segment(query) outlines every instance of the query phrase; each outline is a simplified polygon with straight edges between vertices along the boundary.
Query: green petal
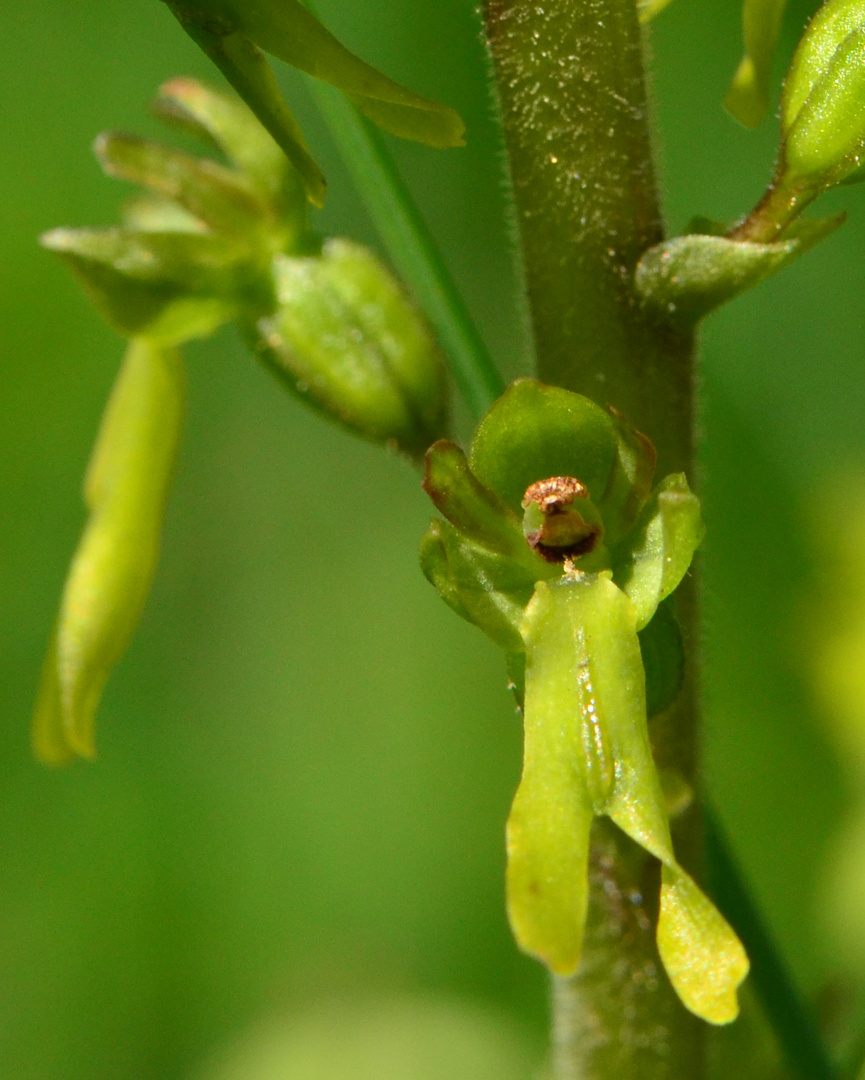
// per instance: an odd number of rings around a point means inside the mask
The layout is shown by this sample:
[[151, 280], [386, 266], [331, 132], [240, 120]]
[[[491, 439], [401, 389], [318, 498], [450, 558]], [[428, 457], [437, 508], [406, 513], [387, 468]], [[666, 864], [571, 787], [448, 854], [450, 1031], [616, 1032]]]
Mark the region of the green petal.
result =
[[173, 470], [183, 410], [183, 373], [178, 353], [139, 339], [131, 344], [109, 400], [85, 480], [85, 494], [90, 516], [66, 580], [57, 626], [36, 708], [34, 742], [42, 759], [63, 760], [61, 733], [68, 753], [94, 757], [94, 716], [105, 681], [128, 644], [147, 594], [155, 566], [168, 487]]
[[191, 78], [174, 78], [160, 87], [153, 109], [156, 116], [217, 148], [252, 181], [267, 198], [282, 202], [296, 194], [296, 182], [291, 182], [295, 172], [289, 168], [286, 157], [275, 140], [259, 122], [252, 111], [241, 99]]
[[639, 525], [615, 553], [615, 580], [634, 605], [638, 629], [645, 627], [656, 611], [658, 604], [675, 590], [690, 566], [693, 556], [705, 533], [697, 497], [691, 492], [684, 474], [671, 474], [658, 485], [645, 507]]
[[[436, 539], [441, 545], [448, 568], [447, 585], [442, 594], [447, 602], [481, 629], [497, 644], [508, 652], [522, 651], [523, 646], [520, 627], [526, 606], [531, 598], [537, 576], [521, 564], [475, 543], [463, 536], [447, 522], [436, 522]], [[452, 590], [457, 602], [451, 601], [447, 590]], [[436, 588], [440, 585], [427, 573]]]
[[505, 392], [482, 419], [473, 439], [469, 458], [471, 470], [481, 483], [494, 492], [516, 511], [521, 513], [521, 503], [527, 488], [536, 481], [557, 476], [572, 476], [588, 487], [592, 498], [597, 502], [607, 489], [617, 452], [615, 429], [609, 416], [589, 399], [561, 388], [547, 386], [532, 379], [517, 379]]
[[769, 109], [769, 101], [771, 69], [785, 7], [787, 0], [743, 0], [743, 30], [745, 53], [723, 103], [728, 111], [746, 127], [757, 127], [764, 119]]
[[461, 600], [458, 586], [454, 578], [445, 544], [442, 536], [443, 522], [433, 519], [421, 541], [420, 550], [420, 561], [421, 569], [427, 579], [454, 612], [467, 621], [473, 623], [473, 619]]
[[439, 510], [459, 531], [478, 543], [500, 553], [524, 559], [529, 554], [523, 535], [521, 522], [517, 515], [494, 494], [478, 482], [470, 470], [464, 453], [456, 444], [442, 439], [427, 450], [423, 488]]

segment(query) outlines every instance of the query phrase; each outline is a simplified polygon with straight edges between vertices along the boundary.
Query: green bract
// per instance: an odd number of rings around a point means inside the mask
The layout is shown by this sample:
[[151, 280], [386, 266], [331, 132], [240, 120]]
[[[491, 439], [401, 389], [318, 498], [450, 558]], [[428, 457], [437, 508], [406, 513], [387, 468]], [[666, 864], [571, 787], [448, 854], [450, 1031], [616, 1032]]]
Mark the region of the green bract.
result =
[[[573, 974], [579, 961], [586, 910], [589, 831], [594, 815], [605, 814], [663, 864], [657, 940], [662, 961], [684, 1005], [711, 1023], [726, 1023], [737, 1015], [736, 988], [747, 973], [748, 961], [733, 931], [675, 859], [669, 832], [667, 803], [647, 737], [646, 665], [653, 712], [668, 707], [677, 695], [684, 667], [680, 634], [667, 599], [684, 576], [703, 534], [698, 502], [681, 474], [670, 475], [650, 492], [656, 456], [649, 440], [583, 397], [529, 380], [517, 380], [487, 414], [475, 434], [468, 459], [454, 443], [440, 442], [429, 449], [424, 487], [447, 521], [433, 521], [421, 545], [421, 564], [426, 575], [454, 611], [486, 632], [507, 654], [509, 674], [525, 713], [525, 757], [523, 774], [508, 823], [507, 909], [518, 943], [560, 975]], [[678, 777], [669, 776], [666, 785], [673, 803], [688, 801]]]
[[300, 131], [281, 98], [262, 50], [344, 91], [371, 120], [393, 134], [443, 148], [463, 145], [464, 125], [454, 110], [423, 98], [397, 84], [351, 53], [297, 0], [166, 0], [183, 27], [213, 60], [285, 152], [303, 178], [309, 198], [320, 206], [325, 192], [325, 179], [308, 153]]
[[175, 351], [141, 339], [131, 343], [107, 406], [86, 475], [84, 493], [90, 517], [70, 567], [53, 636], [45, 663], [34, 715], [33, 742], [36, 755], [48, 764], [62, 764], [75, 756], [94, 757], [94, 716], [106, 679], [127, 646], [145, 600], [155, 568], [166, 499], [174, 465], [183, 413], [184, 381], [180, 357]]
[[795, 260], [841, 225], [847, 216], [840, 214], [829, 218], [795, 222], [787, 226], [782, 240], [770, 243], [747, 242], [705, 232], [696, 232], [673, 238], [651, 248], [642, 257], [635, 272], [635, 287], [644, 303], [672, 322], [692, 326], [711, 311], [772, 275]]
[[784, 141], [782, 175], [786, 183], [820, 189], [842, 182], [859, 168], [865, 144], [865, 3], [848, 0], [829, 0], [812, 19], [796, 51], [788, 73], [782, 101], [781, 124]]

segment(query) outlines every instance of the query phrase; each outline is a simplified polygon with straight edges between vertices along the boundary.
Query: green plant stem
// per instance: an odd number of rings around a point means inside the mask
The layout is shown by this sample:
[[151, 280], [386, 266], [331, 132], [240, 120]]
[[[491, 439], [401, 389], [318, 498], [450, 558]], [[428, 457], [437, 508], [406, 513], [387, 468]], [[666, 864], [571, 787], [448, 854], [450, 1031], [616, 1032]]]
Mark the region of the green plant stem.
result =
[[315, 99], [394, 264], [413, 292], [447, 352], [455, 382], [476, 422], [504, 390], [504, 383], [483, 342], [424, 221], [393, 160], [381, 135], [344, 96], [323, 83], [313, 82], [311, 86]]
[[[659, 475], [682, 469], [693, 477], [693, 341], [690, 335], [649, 317], [638, 303], [632, 284], [635, 266], [643, 251], [662, 239], [649, 136], [640, 29], [634, 0], [551, 0], [541, 5], [518, 0], [486, 0], [486, 23], [509, 159], [540, 378], [614, 405], [653, 440], [659, 452]], [[705, 1075], [705, 1025], [683, 1010], [661, 970], [653, 940], [658, 891], [657, 866], [613, 828], [601, 822], [593, 834], [589, 920], [580, 971], [573, 979], [556, 981], [554, 991], [554, 1055], [557, 1080], [695, 1080]], [[695, 686], [696, 605], [693, 587], [680, 590], [678, 609], [689, 652], [689, 674], [676, 706], [654, 724], [651, 739], [660, 765], [676, 767], [696, 789]], [[701, 849], [699, 811], [697, 803], [674, 827], [674, 840], [680, 861], [699, 872]]]
[[752, 964], [751, 978], [764, 1010], [793, 1071], [804, 1080], [836, 1080], [841, 1073], [833, 1066], [811, 1012], [803, 1003], [785, 963], [776, 948], [771, 935], [750, 895], [748, 888], [731, 852], [716, 814], [708, 807], [704, 807], [705, 831], [708, 863], [711, 868], [711, 884], [713, 897], [721, 910], [735, 928], [747, 950]]

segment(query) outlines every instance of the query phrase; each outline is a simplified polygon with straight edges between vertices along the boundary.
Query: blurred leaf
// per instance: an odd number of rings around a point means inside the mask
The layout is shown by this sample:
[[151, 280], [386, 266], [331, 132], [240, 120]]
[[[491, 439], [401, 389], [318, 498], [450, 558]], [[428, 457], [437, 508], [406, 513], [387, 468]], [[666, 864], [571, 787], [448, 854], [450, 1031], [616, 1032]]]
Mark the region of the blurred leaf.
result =
[[744, 0], [742, 17], [745, 53], [724, 100], [726, 109], [743, 124], [748, 127], [757, 127], [764, 119], [769, 109], [769, 101], [771, 69], [786, 4], [786, 0]]
[[226, 1050], [196, 1076], [196, 1080], [462, 1080], [532, 1080], [536, 1075], [532, 1050], [511, 1018], [464, 1002], [407, 997], [380, 1001], [343, 999], [295, 1014], [288, 1022], [273, 1021], [258, 1028]]

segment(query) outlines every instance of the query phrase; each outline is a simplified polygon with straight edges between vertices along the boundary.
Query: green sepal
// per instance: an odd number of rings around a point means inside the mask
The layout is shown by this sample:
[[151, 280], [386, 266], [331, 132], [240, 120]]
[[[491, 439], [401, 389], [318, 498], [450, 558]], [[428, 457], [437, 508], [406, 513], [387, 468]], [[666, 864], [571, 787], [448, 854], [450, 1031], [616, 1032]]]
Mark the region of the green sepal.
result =
[[301, 178], [308, 198], [317, 207], [323, 206], [327, 184], [323, 174], [309, 152], [299, 126], [282, 98], [273, 73], [265, 56], [255, 44], [239, 33], [225, 35], [212, 33], [195, 24], [180, 18], [181, 23], [189, 35], [211, 59], [280, 147]]
[[520, 563], [469, 540], [447, 522], [434, 521], [422, 543], [422, 570], [452, 609], [485, 632], [493, 641], [507, 652], [518, 652], [524, 647], [519, 629], [525, 608], [533, 592], [536, 576]]
[[680, 628], [674, 612], [673, 598], [669, 598], [658, 606], [657, 611], [645, 627], [639, 631], [638, 635], [646, 683], [646, 702], [647, 716], [651, 718], [668, 708], [676, 699], [683, 683], [685, 668], [685, 651]]
[[232, 235], [244, 240], [259, 233], [268, 216], [268, 208], [249, 181], [239, 172], [209, 160], [196, 158], [184, 152], [128, 134], [112, 132], [99, 134], [94, 144], [94, 153], [108, 176], [138, 184], [176, 203], [217, 232]]
[[239, 98], [191, 78], [175, 78], [161, 85], [152, 107], [154, 114], [164, 122], [181, 129], [217, 149], [248, 177], [262, 196], [283, 212], [290, 209], [305, 216], [305, 199], [300, 197], [299, 178], [274, 138], [260, 123], [250, 108]]
[[348, 428], [373, 441], [390, 443], [413, 456], [419, 455], [442, 434], [446, 420], [446, 386], [442, 358], [428, 326], [392, 275], [367, 248], [336, 238], [325, 243], [320, 256], [275, 258], [273, 265], [276, 299], [275, 313], [260, 320], [257, 327], [258, 347], [265, 362], [299, 396]]
[[508, 824], [508, 912], [517, 940], [525, 950], [542, 958], [557, 975], [572, 975], [579, 961], [587, 901], [586, 859], [592, 814], [605, 813], [630, 837], [664, 863], [658, 931], [659, 955], [685, 1007], [713, 1024], [728, 1023], [738, 1014], [736, 990], [748, 971], [748, 961], [741, 944], [717, 910], [676, 862], [670, 837], [665, 799], [652, 756], [647, 730], [643, 674], [633, 606], [606, 574], [568, 576], [553, 584], [539, 583], [522, 626], [526, 653], [525, 721], [526, 741], [524, 770]]
[[107, 406], [85, 478], [85, 501], [90, 515], [66, 580], [57, 623], [50, 642], [34, 713], [33, 744], [36, 755], [47, 764], [61, 764], [75, 756], [94, 757], [94, 718], [104, 684], [128, 644], [148, 592], [156, 563], [166, 499], [175, 461], [184, 407], [184, 379], [180, 356], [145, 339], [131, 342]]
[[684, 474], [678, 473], [665, 477], [651, 495], [632, 534], [627, 537], [613, 554], [614, 575], [616, 583], [634, 604], [638, 631], [643, 629], [655, 613], [659, 604], [675, 590], [690, 566], [693, 556], [705, 533], [698, 498], [691, 492]]
[[481, 420], [472, 442], [469, 457], [470, 467], [476, 478], [518, 513], [526, 490], [535, 481], [558, 476], [570, 476], [582, 482], [596, 503], [606, 491], [617, 454], [616, 434], [611, 418], [588, 398], [557, 387], [548, 386], [531, 379], [516, 379]]
[[235, 316], [241, 303], [258, 301], [259, 287], [251, 276], [244, 253], [235, 243], [218, 236], [175, 231], [163, 233], [110, 228], [106, 229], [57, 229], [41, 236], [41, 244], [61, 257], [74, 273], [101, 315], [125, 337], [147, 336], [170, 344], [206, 335]]
[[772, 64], [787, 0], [744, 0], [742, 17], [745, 54], [735, 74], [724, 101], [725, 108], [746, 127], [755, 128], [761, 124], [769, 110], [770, 81]]
[[[842, 182], [860, 168], [865, 154], [865, 20], [838, 44], [806, 98], [785, 130], [782, 173], [784, 183], [823, 189]], [[798, 97], [799, 69], [795, 56], [791, 72], [791, 97]], [[865, 19], [860, 4], [860, 21]], [[809, 38], [811, 27], [804, 37]]]
[[452, 525], [469, 538], [499, 553], [521, 558], [527, 561], [527, 549], [520, 520], [512, 509], [479, 482], [472, 473], [463, 450], [451, 441], [440, 440], [428, 448], [425, 459], [425, 472], [422, 487], [438, 509]]
[[691, 234], [673, 238], [648, 250], [638, 264], [635, 277], [636, 289], [643, 302], [671, 321], [691, 327], [714, 309], [767, 278], [799, 257], [842, 224], [847, 216], [840, 214], [828, 218], [795, 222], [786, 229], [783, 241], [765, 244], [735, 241], [722, 236], [703, 234]]

